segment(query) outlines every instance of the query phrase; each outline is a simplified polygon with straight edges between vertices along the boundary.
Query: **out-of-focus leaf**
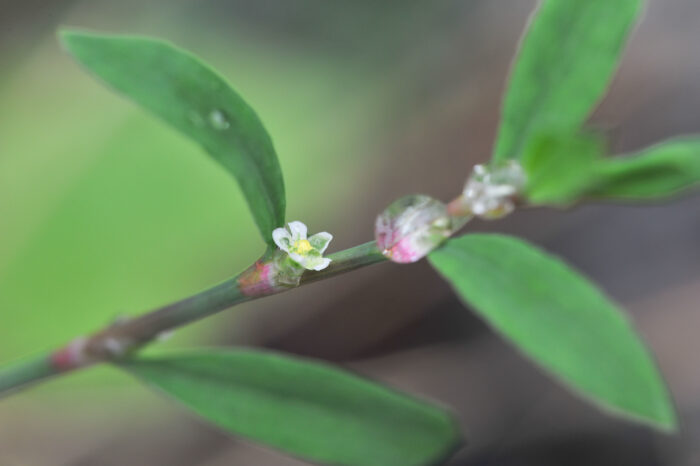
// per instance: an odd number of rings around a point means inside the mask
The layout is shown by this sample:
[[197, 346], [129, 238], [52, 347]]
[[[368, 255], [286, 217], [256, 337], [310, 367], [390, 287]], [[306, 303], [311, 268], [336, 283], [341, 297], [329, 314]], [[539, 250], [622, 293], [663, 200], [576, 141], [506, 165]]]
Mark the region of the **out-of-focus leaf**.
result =
[[586, 279], [559, 260], [516, 238], [498, 235], [474, 234], [451, 240], [444, 246], [429, 255], [430, 262], [452, 285], [463, 300], [468, 303], [495, 329], [525, 354], [576, 391], [597, 402], [606, 409], [644, 421], [664, 430], [673, 430], [676, 425], [675, 414], [665, 386], [649, 353], [623, 313]]
[[236, 178], [248, 202], [259, 230], [266, 242], [272, 243], [271, 231], [284, 223], [285, 205], [284, 185], [281, 170], [270, 138], [256, 114], [226, 82], [223, 78], [192, 55], [163, 41], [140, 37], [97, 35], [72, 31], [61, 31], [61, 40], [68, 51], [83, 65], [97, 76], [196, 142]]
[[527, 175], [527, 182], [525, 195], [530, 202], [536, 204], [564, 204], [569, 203], [577, 199], [581, 193], [585, 191], [593, 180], [595, 175], [596, 161], [604, 154], [604, 145], [601, 139], [594, 136], [585, 134], [557, 133], [543, 133], [532, 137], [524, 149], [521, 163]]
[[328, 365], [266, 352], [246, 350], [215, 350], [193, 352], [172, 356], [126, 361], [122, 367], [142, 380], [157, 387], [214, 423], [234, 433], [314, 461], [335, 464], [365, 466], [402, 466], [431, 464], [451, 452], [459, 440], [455, 424], [449, 414], [442, 409], [391, 390]]
[[551, 127], [561, 130], [575, 130], [583, 123], [604, 92], [615, 69], [628, 33], [641, 9], [642, 0], [543, 0], [525, 35], [514, 63], [504, 101], [501, 124], [493, 155], [495, 161], [519, 157], [524, 146], [535, 131]]
[[700, 137], [687, 137], [660, 143], [643, 150], [637, 154], [633, 154], [601, 160], [596, 167], [596, 183], [588, 192], [589, 196], [600, 199], [639, 200], [650, 200], [670, 197], [687, 188], [700, 184]]

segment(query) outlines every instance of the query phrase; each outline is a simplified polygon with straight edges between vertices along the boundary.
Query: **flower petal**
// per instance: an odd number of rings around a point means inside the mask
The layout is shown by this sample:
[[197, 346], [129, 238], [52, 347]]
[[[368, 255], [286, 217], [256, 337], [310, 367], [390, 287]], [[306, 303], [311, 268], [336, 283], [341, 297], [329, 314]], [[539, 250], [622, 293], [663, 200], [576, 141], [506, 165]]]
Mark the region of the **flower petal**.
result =
[[285, 252], [289, 252], [292, 242], [292, 238], [289, 232], [284, 228], [275, 228], [272, 233], [273, 240], [278, 247]]
[[320, 252], [321, 254], [325, 251], [333, 237], [330, 233], [326, 232], [320, 232], [315, 234], [308, 238], [309, 241], [312, 247]]
[[304, 264], [306, 263], [307, 259], [307, 257], [301, 255], [294, 252], [289, 251], [288, 254], [291, 259], [295, 262], [306, 268]]
[[315, 260], [313, 265], [309, 264], [311, 269], [317, 271], [319, 271], [325, 269], [331, 263], [331, 259], [327, 258], [321, 258], [320, 260], [316, 261]]
[[299, 240], [307, 238], [307, 226], [303, 223], [299, 221], [293, 221], [288, 223], [291, 234], [293, 243]]
[[312, 249], [306, 253], [305, 256], [313, 259], [319, 259], [322, 257], [322, 253], [315, 249]]
[[315, 270], [319, 265], [323, 263], [325, 259], [323, 258], [322, 254], [315, 250], [312, 250], [309, 254], [304, 257], [304, 268], [311, 270]]

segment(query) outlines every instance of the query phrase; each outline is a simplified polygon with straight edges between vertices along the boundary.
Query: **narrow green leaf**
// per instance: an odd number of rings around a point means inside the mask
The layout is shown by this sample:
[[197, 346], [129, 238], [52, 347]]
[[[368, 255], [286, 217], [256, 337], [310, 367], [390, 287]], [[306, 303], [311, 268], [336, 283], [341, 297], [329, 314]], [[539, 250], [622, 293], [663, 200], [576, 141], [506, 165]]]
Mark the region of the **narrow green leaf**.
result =
[[561, 261], [516, 238], [498, 235], [474, 234], [451, 240], [443, 247], [430, 254], [429, 258], [434, 267], [450, 282], [462, 299], [470, 304], [493, 328], [504, 336], [526, 355], [577, 391], [612, 412], [627, 415], [665, 430], [673, 430], [676, 425], [675, 414], [664, 383], [643, 343], [621, 311], [588, 281]]
[[595, 177], [595, 169], [597, 160], [604, 154], [605, 148], [601, 139], [589, 134], [551, 133], [540, 133], [533, 136], [524, 148], [521, 163], [527, 175], [527, 181], [525, 195], [532, 204], [566, 204], [576, 200], [589, 186]]
[[287, 357], [275, 353], [247, 350], [214, 350], [187, 353], [171, 356], [127, 361], [122, 367], [144, 381], [157, 387], [214, 423], [234, 433], [308, 459], [324, 463], [364, 466], [405, 466], [430, 464], [450, 453], [459, 442], [458, 432], [450, 415], [441, 409], [322, 363]]
[[560, 130], [575, 130], [582, 124], [602, 96], [615, 69], [627, 35], [641, 9], [642, 0], [543, 0], [523, 39], [519, 53], [514, 62], [503, 106], [501, 124], [494, 151], [494, 161], [519, 157], [522, 149], [534, 131], [545, 128], [554, 127]]
[[635, 154], [601, 160], [597, 166], [596, 183], [588, 192], [591, 197], [601, 199], [640, 200], [650, 200], [670, 197], [685, 189], [700, 184], [700, 137], [695, 136], [662, 142]]
[[72, 31], [61, 31], [60, 37], [65, 48], [85, 67], [114, 88], [145, 108], [196, 142], [236, 178], [250, 207], [257, 225], [266, 242], [272, 243], [271, 230], [284, 224], [285, 198], [282, 173], [270, 138], [256, 114], [220, 75], [190, 54], [166, 42], [142, 37], [98, 35]]

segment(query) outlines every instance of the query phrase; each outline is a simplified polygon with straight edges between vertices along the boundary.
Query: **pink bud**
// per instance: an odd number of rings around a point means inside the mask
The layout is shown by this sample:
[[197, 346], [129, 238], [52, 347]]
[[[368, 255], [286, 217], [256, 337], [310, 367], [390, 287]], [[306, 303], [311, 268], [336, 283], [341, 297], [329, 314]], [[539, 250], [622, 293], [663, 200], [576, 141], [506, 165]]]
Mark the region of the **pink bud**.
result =
[[418, 261], [446, 240], [452, 232], [452, 222], [444, 203], [424, 195], [409, 195], [395, 201], [377, 217], [375, 228], [375, 237], [378, 247], [387, 258], [398, 263], [410, 263]]

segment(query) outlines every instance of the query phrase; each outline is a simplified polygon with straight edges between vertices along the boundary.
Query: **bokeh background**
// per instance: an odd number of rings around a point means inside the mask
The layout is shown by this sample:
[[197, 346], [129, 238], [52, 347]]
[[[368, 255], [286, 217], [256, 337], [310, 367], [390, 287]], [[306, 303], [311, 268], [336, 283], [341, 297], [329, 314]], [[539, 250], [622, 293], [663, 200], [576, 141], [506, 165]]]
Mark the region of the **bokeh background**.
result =
[[[332, 2], [317, 0], [167, 0], [150, 1], [0, 0], [0, 363], [48, 349], [124, 315], [140, 312], [196, 292], [241, 270], [264, 248], [235, 183], [193, 144], [97, 83], [60, 50], [54, 32], [62, 25], [167, 38], [196, 53], [220, 70], [260, 115], [275, 142], [286, 179], [289, 217], [334, 234], [333, 251], [371, 240], [374, 216], [396, 197], [417, 191], [447, 200], [458, 193], [473, 164], [487, 160], [497, 124], [501, 94], [513, 52], [535, 2], [531, 0], [411, 0]], [[626, 307], [654, 351], [677, 402], [682, 424], [681, 434], [669, 437], [605, 415], [573, 396], [522, 357], [465, 309], [425, 262], [410, 267], [384, 264], [236, 308], [183, 330], [158, 348], [203, 345], [251, 345], [330, 360], [409, 392], [452, 406], [469, 441], [449, 465], [700, 465], [700, 342], [700, 195], [665, 204], [650, 206], [588, 205], [571, 211], [527, 210], [495, 223], [473, 222], [468, 229], [521, 235], [568, 259]], [[9, 466], [58, 465], [256, 465], [287, 466], [307, 464], [224, 434], [110, 368], [97, 368], [47, 383], [0, 402], [0, 464]], [[592, 119], [607, 134], [616, 153], [632, 150], [675, 135], [700, 131], [700, 3], [692, 0], [650, 0], [645, 19], [633, 37], [607, 99]]]

